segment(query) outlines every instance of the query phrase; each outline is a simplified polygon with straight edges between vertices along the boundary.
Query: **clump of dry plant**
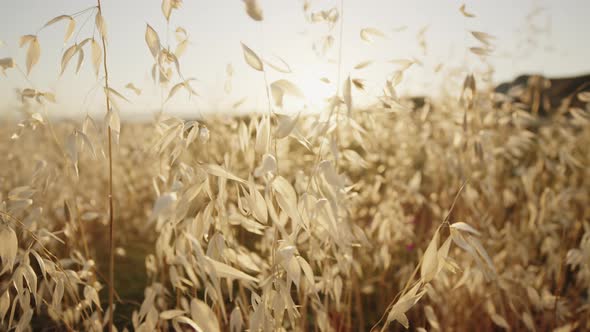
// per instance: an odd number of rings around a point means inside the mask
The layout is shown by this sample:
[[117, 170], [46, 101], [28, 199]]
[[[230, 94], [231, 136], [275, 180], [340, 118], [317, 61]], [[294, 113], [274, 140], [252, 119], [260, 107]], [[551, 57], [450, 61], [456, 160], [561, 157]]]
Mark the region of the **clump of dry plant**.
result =
[[[548, 330], [569, 331], [590, 329], [590, 153], [590, 107], [543, 119], [508, 101], [498, 107], [498, 96], [478, 84], [489, 72], [463, 75], [463, 86], [444, 86], [449, 93], [418, 105], [396, 95], [407, 69], [419, 63], [419, 59], [395, 60], [399, 68], [388, 78], [378, 105], [365, 109], [355, 107], [353, 97], [365, 84], [362, 79], [339, 72], [338, 88], [325, 114], [287, 114], [282, 111], [283, 96], [304, 97], [299, 88], [286, 78], [268, 83], [266, 71], [291, 72], [288, 63], [268, 62], [264, 55], [242, 43], [244, 62], [264, 76], [269, 109], [247, 116], [188, 120], [165, 114], [166, 102], [183, 90], [193, 97], [197, 93], [179, 66], [189, 36], [181, 26], [175, 29], [177, 41], [166, 45], [152, 26], [146, 25], [145, 40], [153, 59], [152, 76], [165, 97], [155, 121], [147, 123], [120, 122], [118, 104], [130, 99], [108, 84], [107, 28], [99, 6], [51, 19], [45, 26], [67, 21], [66, 42], [72, 38], [78, 17], [94, 16], [95, 34], [66, 48], [60, 65], [62, 73], [77, 55], [79, 71], [89, 47], [93, 68], [104, 84], [106, 115], [101, 122], [87, 114], [82, 121], [52, 121], [44, 111], [46, 103], [56, 102], [54, 95], [32, 85], [19, 89], [21, 122], [1, 125], [0, 162], [0, 329], [22, 331], [46, 328], [99, 331], [105, 328], [142, 331], [365, 331], [409, 329], [418, 330]], [[304, 9], [310, 24], [326, 24], [328, 35], [313, 43], [320, 55], [334, 46], [337, 25], [344, 19], [340, 7], [315, 11], [307, 2]], [[21, 46], [27, 46], [26, 74], [33, 69], [41, 54], [40, 32], [22, 37]], [[484, 58], [493, 51], [493, 35], [472, 31], [479, 43], [470, 52]], [[162, 12], [169, 29], [183, 1], [163, 0]], [[260, 3], [244, 0], [246, 14], [256, 21], [264, 20]], [[359, 33], [368, 44], [386, 36], [380, 30], [369, 27]], [[3, 71], [18, 67], [13, 59], [1, 60]], [[226, 90], [231, 90], [232, 66], [227, 67]], [[462, 5], [461, 11], [467, 19], [475, 16]], [[142, 91], [130, 83], [125, 87], [139, 95]], [[426, 47], [422, 31], [419, 41]], [[358, 71], [369, 62], [356, 65]]]

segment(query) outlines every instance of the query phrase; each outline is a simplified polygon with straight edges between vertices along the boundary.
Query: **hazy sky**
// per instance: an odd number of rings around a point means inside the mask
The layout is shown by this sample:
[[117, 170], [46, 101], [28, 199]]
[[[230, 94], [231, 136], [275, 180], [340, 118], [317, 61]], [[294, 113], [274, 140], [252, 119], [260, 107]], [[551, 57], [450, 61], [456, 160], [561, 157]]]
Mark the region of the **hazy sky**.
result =
[[[406, 74], [400, 89], [409, 93], [433, 92], [454, 67], [463, 65], [465, 70], [475, 70], [483, 67], [482, 62], [466, 49], [479, 44], [467, 31], [472, 30], [483, 31], [496, 36], [496, 52], [489, 58], [496, 71], [495, 80], [500, 81], [524, 72], [538, 72], [550, 75], [569, 75], [590, 71], [590, 45], [587, 40], [587, 33], [590, 29], [590, 0], [551, 0], [539, 1], [495, 0], [465, 1], [467, 11], [475, 14], [476, 18], [466, 18], [458, 11], [463, 1], [437, 0], [344, 0], [344, 17], [342, 75], [362, 78], [368, 81], [366, 96], [380, 93], [383, 80], [397, 68], [387, 60], [416, 57], [424, 62], [424, 67], [412, 67]], [[194, 86], [200, 96], [189, 101], [182, 91], [164, 106], [167, 111], [192, 115], [200, 111], [224, 109], [241, 98], [249, 97], [242, 108], [263, 108], [267, 106], [263, 76], [246, 65], [243, 59], [241, 41], [263, 56], [279, 56], [291, 66], [293, 74], [284, 74], [268, 69], [268, 81], [285, 78], [295, 82], [314, 105], [335, 92], [335, 85], [320, 82], [321, 76], [336, 82], [337, 67], [333, 60], [337, 59], [338, 26], [332, 31], [337, 46], [324, 57], [319, 57], [312, 49], [313, 43], [329, 32], [326, 25], [307, 23], [302, 12], [303, 0], [259, 0], [264, 12], [264, 21], [256, 22], [247, 16], [242, 0], [185, 0], [181, 9], [173, 12], [168, 40], [174, 45], [174, 30], [180, 25], [188, 31], [191, 44], [180, 60], [184, 76], [198, 78]], [[121, 104], [125, 115], [149, 114], [161, 106], [160, 90], [151, 82], [150, 73], [153, 60], [144, 40], [146, 23], [154, 26], [164, 44], [166, 40], [166, 24], [160, 8], [161, 0], [102, 0], [109, 33], [109, 62], [111, 85], [131, 99], [131, 104]], [[64, 49], [63, 40], [66, 25], [62, 22], [40, 31], [41, 59], [29, 77], [37, 89], [55, 91], [59, 103], [48, 108], [51, 113], [69, 116], [102, 110], [104, 97], [100, 91], [90, 63], [84, 63], [79, 75], [74, 75], [74, 60], [63, 76], [59, 77], [60, 60]], [[60, 14], [72, 14], [96, 4], [90, 0], [0, 0], [0, 38], [6, 45], [0, 48], [0, 58], [14, 57], [21, 68], [25, 67], [25, 50], [17, 48], [20, 35], [33, 34], [50, 19]], [[15, 103], [14, 89], [28, 87], [28, 83], [17, 70], [9, 70], [6, 77], [0, 76], [0, 110], [5, 110]], [[533, 19], [534, 25], [547, 30], [534, 36], [536, 47], [527, 47], [527, 16], [536, 5], [544, 8]], [[387, 37], [369, 44], [361, 40], [359, 31], [368, 27], [379, 28]], [[225, 73], [228, 62], [234, 66], [233, 91], [228, 96], [224, 91]], [[312, 10], [339, 5], [340, 1], [311, 0]], [[92, 34], [93, 16], [77, 37], [68, 42], [80, 41]], [[423, 56], [416, 34], [426, 26], [427, 53]], [[131, 81], [144, 91], [138, 98], [123, 86]], [[354, 65], [365, 60], [375, 60], [376, 64], [362, 70], [353, 70]], [[433, 74], [433, 69], [439, 62], [445, 65], [439, 75]], [[82, 26], [86, 15], [77, 16], [78, 28]], [[366, 100], [362, 93], [356, 92], [356, 100]], [[408, 26], [404, 31], [393, 31], [400, 26]]]

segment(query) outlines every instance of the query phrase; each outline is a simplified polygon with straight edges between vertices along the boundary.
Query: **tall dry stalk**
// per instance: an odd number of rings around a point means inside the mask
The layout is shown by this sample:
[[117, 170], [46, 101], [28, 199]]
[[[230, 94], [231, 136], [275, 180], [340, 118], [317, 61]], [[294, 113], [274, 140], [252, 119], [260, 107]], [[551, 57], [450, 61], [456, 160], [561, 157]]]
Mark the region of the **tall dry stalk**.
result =
[[[109, 331], [113, 332], [113, 321], [114, 279], [114, 227], [113, 204], [113, 177], [112, 146], [112, 130], [109, 124], [108, 126], [108, 151], [109, 173], [108, 189], [109, 211], [109, 277], [108, 310], [109, 320], [110, 318]], [[103, 65], [105, 76], [105, 85], [107, 92], [109, 87], [109, 81], [107, 61], [107, 51], [105, 37], [101, 33], [101, 39], [103, 47]], [[107, 93], [105, 93], [106, 103], [106, 109], [107, 115], [110, 110], [110, 99]], [[102, 10], [101, 1], [97, 0], [97, 4], [99, 13], [102, 17]]]

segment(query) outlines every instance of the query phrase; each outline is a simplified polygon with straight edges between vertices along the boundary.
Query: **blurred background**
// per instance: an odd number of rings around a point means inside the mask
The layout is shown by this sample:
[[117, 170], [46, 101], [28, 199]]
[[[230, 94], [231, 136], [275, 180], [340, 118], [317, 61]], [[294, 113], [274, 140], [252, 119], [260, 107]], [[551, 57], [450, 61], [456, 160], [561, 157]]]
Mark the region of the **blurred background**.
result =
[[[189, 98], [184, 90], [163, 105], [166, 112], [191, 117], [213, 112], [232, 111], [235, 102], [244, 101], [234, 110], [239, 112], [266, 109], [266, 99], [263, 75], [251, 69], [244, 61], [240, 41], [267, 58], [281, 57], [292, 68], [291, 75], [269, 70], [268, 81], [286, 78], [296, 83], [306, 95], [306, 104], [287, 102], [285, 108], [296, 111], [304, 107], [312, 111], [322, 110], [325, 99], [336, 92], [339, 27], [326, 24], [311, 24], [303, 9], [306, 2], [312, 12], [341, 5], [336, 1], [260, 0], [265, 19], [259, 23], [244, 14], [244, 2], [237, 0], [183, 1], [182, 10], [174, 11], [168, 29], [160, 10], [160, 0], [103, 0], [103, 7], [109, 33], [108, 48], [111, 85], [131, 99], [131, 103], [121, 105], [123, 118], [148, 118], [162, 106], [163, 97], [150, 75], [153, 60], [144, 38], [147, 22], [157, 31], [163, 44], [176, 45], [175, 29], [182, 26], [188, 32], [189, 44], [180, 61], [184, 76], [197, 78], [194, 87], [200, 96]], [[400, 93], [415, 95], [437, 91], [453, 77], [452, 73], [487, 70], [488, 64], [469, 52], [468, 48], [480, 44], [468, 31], [482, 31], [493, 35], [495, 50], [486, 60], [494, 71], [492, 78], [495, 83], [512, 79], [520, 73], [538, 73], [553, 77], [590, 72], [590, 50], [585, 33], [590, 30], [590, 0], [540, 1], [453, 1], [419, 0], [410, 2], [393, 0], [344, 0], [342, 51], [342, 80], [349, 75], [366, 80], [365, 91], [355, 97], [355, 103], [369, 105], [380, 94], [385, 80], [397, 67], [390, 59], [417, 59], [424, 65], [408, 69], [400, 86]], [[87, 113], [102, 114], [104, 97], [89, 62], [76, 75], [73, 63], [60, 77], [60, 59], [66, 47], [92, 34], [94, 16], [87, 13], [76, 17], [76, 31], [67, 45], [62, 44], [66, 22], [56, 23], [40, 31], [41, 58], [28, 78], [37, 89], [55, 91], [59, 103], [47, 106], [50, 115], [60, 117], [80, 117]], [[24, 68], [26, 48], [18, 48], [19, 36], [36, 33], [48, 20], [59, 15], [75, 13], [95, 5], [94, 1], [42, 0], [3, 1], [0, 13], [0, 58], [14, 57], [20, 67]], [[18, 70], [9, 70], [0, 79], [0, 110], [5, 116], [17, 105], [15, 89], [29, 87], [29, 83]], [[362, 28], [377, 28], [385, 37], [376, 37], [371, 44], [360, 38]], [[234, 68], [230, 92], [225, 89], [228, 63]], [[334, 47], [324, 53], [320, 50], [328, 35], [334, 37]], [[123, 87], [130, 82], [143, 91], [139, 97]], [[361, 70], [354, 70], [356, 64], [369, 60], [374, 62]], [[467, 17], [459, 11], [462, 4], [475, 17]]]

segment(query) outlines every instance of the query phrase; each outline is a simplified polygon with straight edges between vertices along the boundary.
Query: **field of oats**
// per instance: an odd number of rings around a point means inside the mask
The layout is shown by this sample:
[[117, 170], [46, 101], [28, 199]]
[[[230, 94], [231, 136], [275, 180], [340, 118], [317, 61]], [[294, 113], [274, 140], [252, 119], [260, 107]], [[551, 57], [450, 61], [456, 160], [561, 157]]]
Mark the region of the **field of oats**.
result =
[[[126, 101], [123, 94], [109, 86], [108, 45], [100, 2], [89, 10], [96, 28], [92, 36], [64, 50], [61, 67], [77, 60], [85, 46], [105, 92], [105, 115], [77, 120], [53, 119], [43, 111], [45, 104], [56, 101], [52, 93], [29, 86], [19, 88], [19, 117], [0, 125], [0, 331], [336, 331], [581, 331], [590, 329], [590, 111], [590, 95], [581, 88], [570, 94], [560, 108], [547, 102], [539, 112], [543, 92], [528, 83], [505, 94], [480, 84], [487, 73], [475, 73], [460, 78], [462, 85], [444, 87], [445, 93], [439, 98], [400, 98], [395, 91], [405, 71], [419, 60], [398, 60], [402, 67], [385, 82], [379, 104], [355, 108], [352, 95], [365, 87], [363, 81], [342, 75], [343, 83], [324, 111], [313, 113], [281, 113], [282, 95], [300, 95], [299, 87], [285, 79], [267, 84], [269, 109], [253, 114], [185, 119], [160, 112], [153, 121], [121, 121], [117, 105]], [[169, 99], [180, 90], [195, 91], [181, 73], [177, 54], [161, 44], [158, 33], [148, 24], [144, 38], [154, 59], [153, 76]], [[20, 39], [27, 52], [23, 71], [15, 58], [0, 59], [3, 69], [29, 73], [40, 57], [38, 36], [28, 35]], [[255, 71], [279, 70], [286, 67], [269, 68], [257, 52], [243, 44], [244, 61]], [[329, 11], [315, 12], [306, 8], [313, 20], [339, 24], [338, 6]], [[491, 51], [489, 34], [472, 32], [481, 45], [470, 50], [483, 58]], [[245, 0], [245, 14], [260, 22], [264, 15], [256, 0]], [[182, 10], [180, 0], [163, 0], [162, 13], [168, 22], [173, 11]], [[360, 37], [369, 39], [381, 36], [377, 29], [365, 29]], [[48, 22], [74, 21], [74, 16], [62, 15]], [[473, 16], [463, 5], [459, 10], [467, 19]]]

